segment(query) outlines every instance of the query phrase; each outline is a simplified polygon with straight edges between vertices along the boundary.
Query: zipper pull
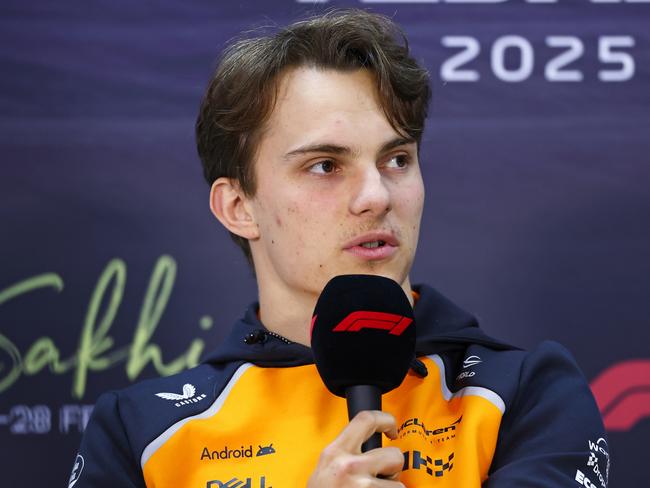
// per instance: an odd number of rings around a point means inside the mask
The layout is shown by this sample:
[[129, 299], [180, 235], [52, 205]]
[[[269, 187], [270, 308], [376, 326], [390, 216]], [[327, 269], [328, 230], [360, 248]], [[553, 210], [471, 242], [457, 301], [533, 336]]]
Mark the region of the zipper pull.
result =
[[244, 343], [250, 345], [258, 343], [263, 343], [266, 341], [267, 337], [266, 331], [260, 329], [251, 332], [244, 337]]
[[415, 358], [411, 363], [410, 367], [416, 375], [422, 378], [428, 376], [428, 369], [424, 363], [419, 359]]

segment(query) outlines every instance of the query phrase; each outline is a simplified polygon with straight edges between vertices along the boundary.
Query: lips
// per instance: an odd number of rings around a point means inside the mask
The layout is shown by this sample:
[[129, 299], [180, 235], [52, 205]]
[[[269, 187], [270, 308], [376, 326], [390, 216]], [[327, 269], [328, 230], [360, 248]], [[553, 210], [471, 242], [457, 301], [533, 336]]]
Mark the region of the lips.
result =
[[343, 246], [345, 250], [355, 247], [361, 247], [365, 244], [378, 243], [394, 247], [398, 247], [399, 243], [395, 236], [389, 232], [371, 232], [355, 238], [347, 243]]
[[344, 250], [364, 260], [378, 260], [385, 259], [393, 255], [399, 245], [398, 241], [392, 233], [382, 232], [372, 232], [358, 237], [345, 244]]

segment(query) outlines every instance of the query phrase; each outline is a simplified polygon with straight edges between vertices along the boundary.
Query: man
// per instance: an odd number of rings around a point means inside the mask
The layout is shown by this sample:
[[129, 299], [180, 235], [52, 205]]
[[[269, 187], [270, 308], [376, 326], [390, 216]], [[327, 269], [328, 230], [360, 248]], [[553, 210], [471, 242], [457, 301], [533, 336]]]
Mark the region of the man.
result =
[[[427, 286], [411, 287], [409, 275], [416, 249], [424, 196], [418, 153], [430, 95], [427, 73], [411, 58], [395, 25], [387, 18], [355, 10], [332, 13], [292, 25], [270, 37], [238, 42], [227, 50], [205, 96], [197, 123], [198, 150], [211, 188], [210, 209], [246, 253], [256, 273], [260, 299], [235, 326], [227, 341], [199, 367], [172, 377], [147, 381], [101, 397], [85, 434], [69, 486], [82, 487], [358, 487], [576, 486], [576, 479], [599, 481], [587, 466], [600, 466], [606, 486], [606, 443], [601, 420], [586, 383], [565, 349], [547, 342], [528, 354], [482, 334], [474, 319]], [[327, 281], [339, 274], [378, 274], [395, 280], [415, 307], [418, 361], [399, 388], [384, 396], [384, 412], [364, 412], [348, 423], [344, 401], [328, 392], [318, 376], [309, 347], [309, 324], [316, 300]], [[384, 448], [361, 453], [361, 445], [373, 432], [385, 432]]]

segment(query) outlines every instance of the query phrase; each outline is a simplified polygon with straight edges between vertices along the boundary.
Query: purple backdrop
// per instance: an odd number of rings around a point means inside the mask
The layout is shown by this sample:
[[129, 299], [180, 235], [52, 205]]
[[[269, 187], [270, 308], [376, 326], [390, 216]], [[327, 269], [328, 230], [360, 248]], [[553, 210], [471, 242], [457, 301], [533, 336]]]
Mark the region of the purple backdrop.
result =
[[486, 332], [527, 348], [547, 337], [562, 342], [573, 352], [595, 391], [609, 429], [612, 463], [611, 486], [643, 486], [650, 428], [650, 355], [647, 311], [650, 295], [650, 1], [534, 1], [329, 2], [317, 5], [291, 1], [243, 2], [142, 2], [73, 0], [66, 2], [4, 2], [0, 9], [0, 195], [0, 467], [3, 486], [32, 487], [45, 480], [65, 486], [85, 421], [97, 396], [106, 389], [122, 387], [137, 379], [174, 372], [196, 362], [203, 351], [215, 347], [255, 293], [255, 284], [242, 256], [207, 210], [208, 186], [203, 182], [192, 135], [197, 106], [218, 54], [228, 39], [251, 26], [281, 25], [303, 14], [336, 5], [360, 6], [391, 15], [407, 30], [415, 55], [430, 69], [435, 96], [420, 158], [427, 185], [427, 201], [413, 282], [427, 281], [479, 317]]

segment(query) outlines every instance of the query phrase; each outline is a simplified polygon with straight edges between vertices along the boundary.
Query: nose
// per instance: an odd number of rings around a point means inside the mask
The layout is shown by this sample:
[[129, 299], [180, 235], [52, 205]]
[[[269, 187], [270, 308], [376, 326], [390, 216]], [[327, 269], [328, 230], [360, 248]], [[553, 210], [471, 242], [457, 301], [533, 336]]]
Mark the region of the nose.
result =
[[391, 210], [391, 197], [389, 189], [380, 171], [374, 164], [360, 169], [354, 180], [355, 187], [352, 192], [352, 197], [350, 201], [350, 212], [355, 215], [381, 216], [387, 213]]

